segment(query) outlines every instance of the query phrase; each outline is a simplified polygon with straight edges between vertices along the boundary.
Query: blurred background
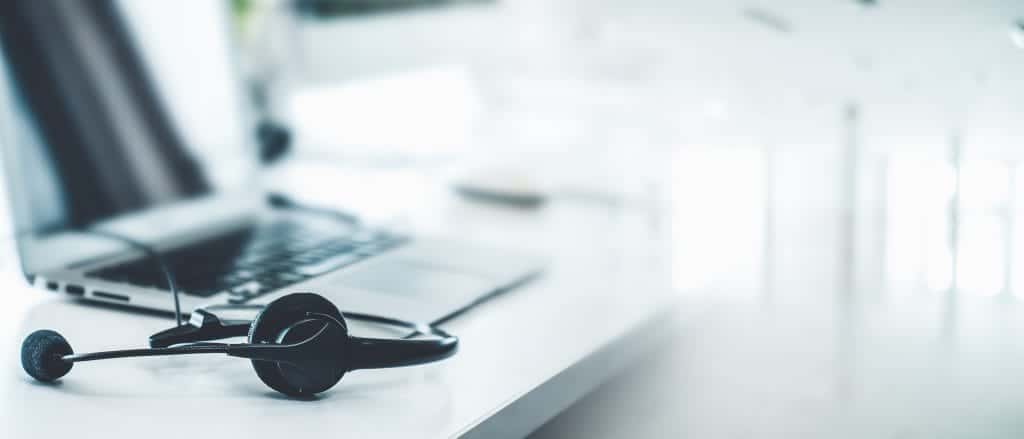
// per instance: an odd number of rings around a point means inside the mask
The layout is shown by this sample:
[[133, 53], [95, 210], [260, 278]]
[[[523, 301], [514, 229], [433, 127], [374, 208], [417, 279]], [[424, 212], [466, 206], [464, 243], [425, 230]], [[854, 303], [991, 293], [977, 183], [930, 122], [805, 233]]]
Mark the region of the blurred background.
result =
[[[933, 297], [954, 288], [970, 299], [1010, 299], [1024, 294], [1023, 234], [1018, 173], [1024, 137], [1024, 5], [1008, 1], [779, 1], [775, 2], [601, 1], [278, 1], [238, 0], [233, 2], [244, 68], [261, 111], [295, 129], [300, 155], [345, 157], [353, 162], [394, 165], [405, 159], [431, 163], [470, 162], [481, 169], [499, 169], [554, 195], [572, 195], [619, 201], [631, 195], [671, 202], [676, 287], [683, 292], [754, 301], [804, 302], [841, 290], [872, 301]], [[653, 174], [669, 170], [670, 182]]]
[[[1018, 390], [1024, 364], [1024, 26], [1024, 2], [1002, 0], [230, 0], [236, 60], [246, 78], [253, 119], [287, 129], [294, 142], [280, 165], [268, 170], [268, 185], [297, 188], [311, 201], [343, 206], [373, 219], [399, 221], [429, 187], [486, 187], [617, 209], [645, 209], [670, 226], [664, 244], [670, 247], [673, 289], [683, 298], [682, 328], [669, 345], [575, 405], [536, 433], [536, 437], [1021, 437], [1024, 393]], [[345, 175], [389, 174], [389, 183], [367, 192], [308, 183], [339, 172]], [[179, 27], [173, 37], [202, 41], [183, 20], [161, 20]], [[145, 23], [146, 3], [135, 3], [136, 22]], [[188, 75], [187, 70], [163, 65], [161, 75]], [[160, 37], [142, 37], [142, 44], [161, 48]]]
[[[538, 436], [849, 437], [1015, 437], [1024, 426], [1006, 414], [1024, 409], [1022, 398], [1006, 389], [1021, 361], [1019, 299], [1024, 297], [1024, 65], [1024, 3], [1005, 0], [859, 0], [699, 1], [511, 0], [467, 2], [257, 1], [234, 1], [244, 68], [253, 83], [252, 95], [267, 115], [296, 129], [298, 157], [339, 157], [350, 163], [442, 169], [455, 180], [480, 173], [498, 175], [551, 197], [618, 206], [654, 206], [670, 220], [673, 286], [686, 300], [686, 326], [675, 344], [552, 421]], [[977, 422], [955, 422], [969, 412]]]

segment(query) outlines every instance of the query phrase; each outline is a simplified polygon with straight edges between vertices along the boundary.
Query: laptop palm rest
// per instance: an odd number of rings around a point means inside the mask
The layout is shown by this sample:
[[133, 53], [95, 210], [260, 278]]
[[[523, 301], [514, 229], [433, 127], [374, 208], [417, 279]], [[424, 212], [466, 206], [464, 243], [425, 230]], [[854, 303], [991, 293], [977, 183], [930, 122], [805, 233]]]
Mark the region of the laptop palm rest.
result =
[[502, 287], [501, 282], [490, 276], [425, 265], [392, 257], [386, 257], [336, 276], [327, 276], [321, 291], [334, 298], [342, 310], [382, 315], [420, 322], [436, 321], [468, 306]]

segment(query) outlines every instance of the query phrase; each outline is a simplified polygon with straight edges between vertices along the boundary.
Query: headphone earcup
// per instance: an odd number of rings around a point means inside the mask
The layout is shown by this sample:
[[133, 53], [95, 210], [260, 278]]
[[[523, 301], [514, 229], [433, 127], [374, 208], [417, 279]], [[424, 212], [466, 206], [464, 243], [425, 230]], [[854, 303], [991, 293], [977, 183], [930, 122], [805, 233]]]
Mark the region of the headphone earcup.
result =
[[[252, 344], [278, 344], [286, 334], [308, 331], [310, 319], [309, 313], [316, 313], [331, 316], [341, 324], [341, 328], [330, 328], [341, 332], [340, 336], [347, 336], [347, 330], [341, 313], [334, 304], [320, 295], [309, 293], [294, 293], [279, 298], [269, 304], [259, 313], [250, 326], [248, 341]], [[297, 397], [309, 397], [334, 385], [345, 374], [345, 368], [340, 367], [333, 371], [332, 376], [317, 380], [319, 385], [309, 386], [298, 384], [307, 380], [297, 380], [295, 374], [303, 373], [293, 366], [272, 361], [252, 360], [253, 367], [260, 379], [271, 388], [286, 395]]]

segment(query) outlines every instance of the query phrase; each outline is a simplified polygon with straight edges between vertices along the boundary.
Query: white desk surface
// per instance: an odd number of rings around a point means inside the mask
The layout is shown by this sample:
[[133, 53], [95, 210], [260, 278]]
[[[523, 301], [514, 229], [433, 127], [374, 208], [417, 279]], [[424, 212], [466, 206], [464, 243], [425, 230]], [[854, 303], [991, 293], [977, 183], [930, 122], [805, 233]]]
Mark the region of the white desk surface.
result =
[[491, 437], [520, 436], [528, 433], [620, 369], [655, 337], [649, 334], [674, 301], [668, 291], [666, 227], [652, 210], [614, 208], [580, 202], [555, 202], [535, 212], [468, 204], [449, 196], [418, 217], [414, 228], [442, 234], [457, 234], [478, 241], [534, 250], [550, 256], [550, 265], [544, 278], [497, 298], [444, 326], [462, 338], [458, 355], [435, 365], [377, 371], [360, 371], [349, 374], [334, 388], [315, 401], [295, 401], [279, 396], [259, 382], [248, 361], [218, 356], [192, 356], [119, 360], [78, 364], [57, 386], [34, 383], [21, 369], [18, 352], [22, 338], [34, 329], [51, 328], [65, 334], [78, 352], [144, 345], [148, 335], [173, 323], [168, 319], [85, 305], [27, 288], [6, 263], [3, 278], [5, 316], [0, 331], [0, 437], [65, 437], [77, 433], [109, 438], [124, 437], [289, 437], [327, 434], [331, 437]]

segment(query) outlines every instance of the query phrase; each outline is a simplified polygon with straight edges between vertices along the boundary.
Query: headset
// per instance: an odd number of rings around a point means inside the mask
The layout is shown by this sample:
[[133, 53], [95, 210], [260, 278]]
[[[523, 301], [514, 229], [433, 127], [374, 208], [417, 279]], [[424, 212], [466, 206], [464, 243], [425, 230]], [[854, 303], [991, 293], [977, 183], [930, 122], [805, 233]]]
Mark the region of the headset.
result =
[[[143, 251], [161, 267], [176, 305], [177, 326], [150, 336], [150, 348], [117, 350], [76, 354], [66, 339], [55, 331], [46, 329], [34, 331], [24, 340], [21, 350], [21, 363], [28, 375], [41, 382], [54, 382], [69, 373], [74, 363], [121, 358], [201, 354], [220, 354], [249, 359], [258, 377], [269, 387], [293, 398], [308, 399], [335, 386], [348, 371], [411, 366], [442, 360], [456, 354], [459, 339], [434, 326], [366, 314], [346, 313], [351, 318], [411, 330], [410, 337], [394, 339], [350, 337], [344, 314], [324, 296], [304, 292], [285, 295], [265, 305], [219, 306], [223, 308], [250, 308], [260, 310], [252, 321], [223, 320], [210, 311], [217, 307], [201, 308], [192, 312], [189, 325], [182, 324], [174, 278], [159, 254], [148, 245], [111, 232], [88, 232], [124, 242]], [[323, 213], [323, 209], [309, 208], [277, 196], [279, 203], [271, 202], [272, 206]], [[246, 335], [247, 343], [214, 343], [209, 341]], [[427, 335], [429, 339], [410, 339], [418, 335]]]
[[[219, 354], [250, 359], [257, 375], [267, 386], [283, 394], [298, 398], [310, 398], [333, 387], [348, 371], [407, 366], [428, 363], [450, 357], [457, 351], [458, 339], [439, 329], [385, 318], [372, 318], [376, 322], [412, 329], [417, 333], [436, 336], [427, 340], [362, 338], [350, 336], [342, 313], [327, 298], [311, 293], [294, 293], [278, 298], [265, 306], [247, 328], [247, 343], [228, 344], [199, 341], [162, 347], [108, 351], [76, 354], [63, 336], [53, 330], [38, 330], [29, 335], [22, 344], [21, 361], [26, 372], [38, 381], [52, 382], [68, 374], [74, 363], [119, 358], [199, 354]], [[218, 333], [208, 338], [209, 332], [198, 331], [198, 340], [234, 336], [234, 332]], [[206, 313], [203, 317], [208, 320], [212, 314]]]

